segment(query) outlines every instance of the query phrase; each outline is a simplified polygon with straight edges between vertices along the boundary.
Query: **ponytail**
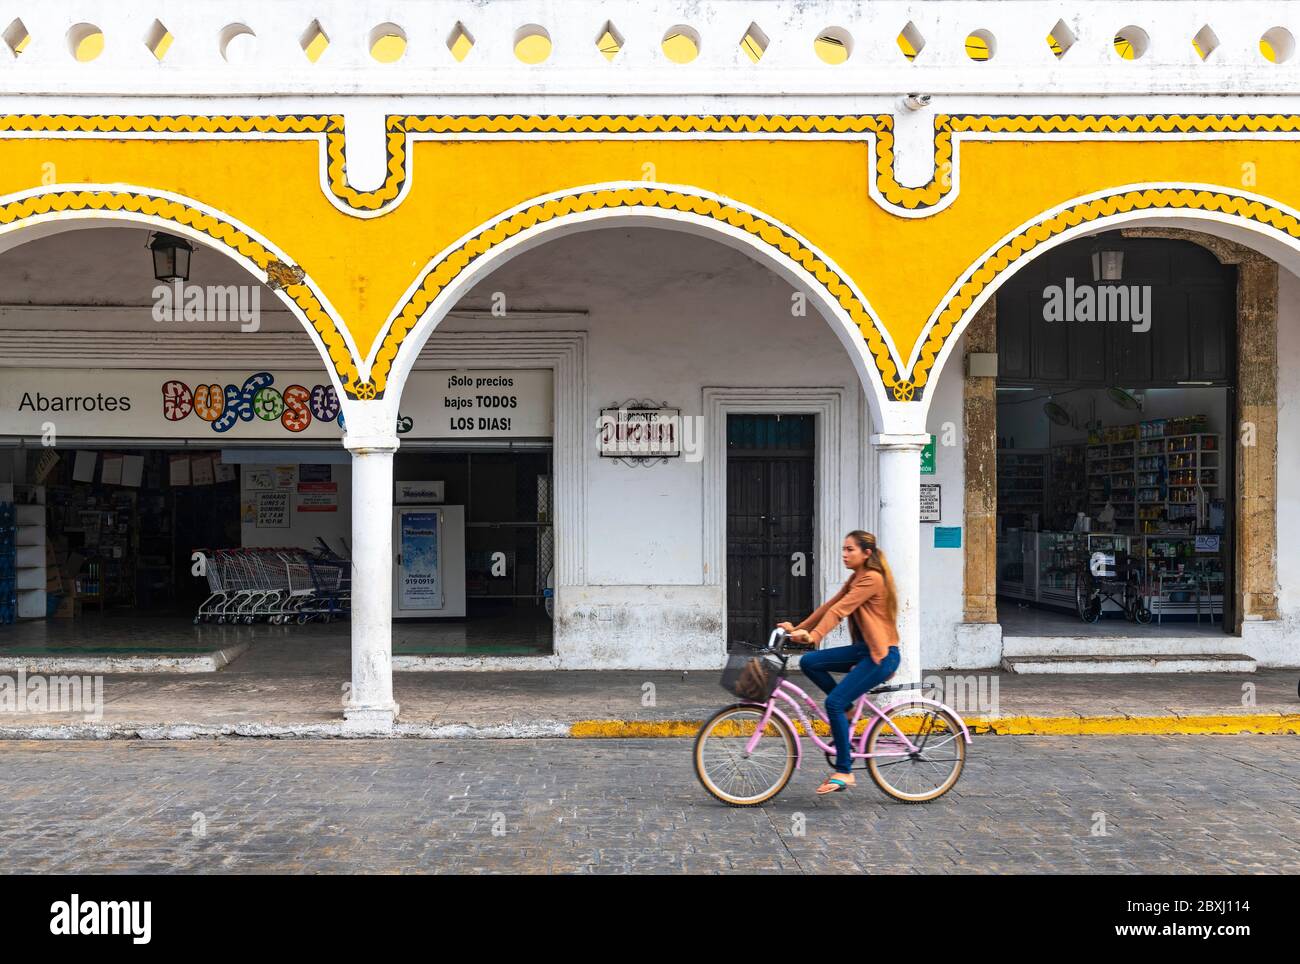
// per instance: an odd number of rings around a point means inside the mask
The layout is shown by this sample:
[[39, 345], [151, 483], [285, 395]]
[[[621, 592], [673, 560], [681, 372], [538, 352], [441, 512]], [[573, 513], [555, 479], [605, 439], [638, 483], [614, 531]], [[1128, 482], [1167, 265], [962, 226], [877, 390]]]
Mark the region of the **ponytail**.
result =
[[847, 538], [852, 538], [864, 552], [871, 551], [865, 563], [865, 568], [881, 574], [885, 588], [885, 611], [891, 623], [896, 622], [897, 612], [897, 595], [895, 582], [892, 572], [884, 555], [877, 545], [875, 535], [861, 530], [855, 530], [847, 534]]

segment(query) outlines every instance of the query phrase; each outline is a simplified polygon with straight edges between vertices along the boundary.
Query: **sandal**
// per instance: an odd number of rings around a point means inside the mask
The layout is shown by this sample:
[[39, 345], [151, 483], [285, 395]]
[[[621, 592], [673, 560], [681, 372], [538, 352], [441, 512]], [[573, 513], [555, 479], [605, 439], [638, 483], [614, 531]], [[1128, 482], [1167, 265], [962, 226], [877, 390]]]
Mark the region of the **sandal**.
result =
[[847, 782], [838, 776], [832, 776], [827, 778], [820, 787], [817, 788], [817, 794], [823, 794], [844, 791], [855, 785]]

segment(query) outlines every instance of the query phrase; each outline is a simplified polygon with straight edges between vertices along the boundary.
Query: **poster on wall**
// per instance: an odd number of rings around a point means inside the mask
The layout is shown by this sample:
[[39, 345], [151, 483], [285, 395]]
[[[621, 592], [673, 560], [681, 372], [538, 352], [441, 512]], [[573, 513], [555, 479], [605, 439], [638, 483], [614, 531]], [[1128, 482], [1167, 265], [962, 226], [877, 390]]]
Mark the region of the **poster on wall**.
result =
[[436, 511], [426, 512], [403, 512], [400, 518], [399, 608], [403, 610], [435, 610], [443, 608], [443, 598], [440, 561], [441, 513]]
[[243, 475], [246, 488], [250, 490], [262, 490], [275, 488], [275, 472], [270, 466], [245, 466]]
[[338, 484], [334, 482], [300, 482], [297, 486], [298, 497], [296, 508], [296, 512], [338, 512]]
[[290, 524], [288, 512], [289, 492], [284, 490], [266, 490], [257, 492], [256, 506], [257, 504], [256, 528], [288, 528]]
[[305, 463], [298, 466], [298, 482], [332, 482], [332, 465], [328, 464]]
[[941, 522], [941, 486], [937, 484], [922, 483], [920, 495], [920, 522]]

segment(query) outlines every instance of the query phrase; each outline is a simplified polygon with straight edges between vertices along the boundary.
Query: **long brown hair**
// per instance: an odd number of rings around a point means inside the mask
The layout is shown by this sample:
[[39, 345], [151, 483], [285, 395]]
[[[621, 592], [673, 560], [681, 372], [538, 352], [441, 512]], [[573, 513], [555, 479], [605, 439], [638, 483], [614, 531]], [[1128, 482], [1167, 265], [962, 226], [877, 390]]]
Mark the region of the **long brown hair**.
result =
[[897, 592], [892, 572], [884, 555], [878, 546], [875, 535], [862, 530], [855, 530], [848, 533], [846, 537], [853, 539], [864, 552], [871, 551], [865, 563], [865, 568], [879, 572], [883, 578], [886, 593], [885, 604], [886, 613], [891, 622], [895, 622], [897, 614]]

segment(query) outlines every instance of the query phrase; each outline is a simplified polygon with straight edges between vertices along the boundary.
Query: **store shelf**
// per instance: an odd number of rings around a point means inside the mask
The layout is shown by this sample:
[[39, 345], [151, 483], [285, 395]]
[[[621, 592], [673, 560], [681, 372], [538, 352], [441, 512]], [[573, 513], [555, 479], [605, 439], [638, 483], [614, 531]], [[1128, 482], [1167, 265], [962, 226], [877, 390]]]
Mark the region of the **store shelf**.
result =
[[45, 490], [43, 486], [3, 483], [0, 487], [0, 503], [12, 505], [12, 518], [6, 543], [12, 538], [12, 545], [7, 545], [5, 562], [0, 565], [0, 579], [6, 588], [0, 607], [7, 614], [12, 611], [20, 618], [43, 618], [47, 615], [46, 586], [46, 523]]

